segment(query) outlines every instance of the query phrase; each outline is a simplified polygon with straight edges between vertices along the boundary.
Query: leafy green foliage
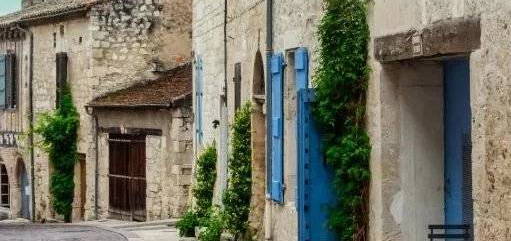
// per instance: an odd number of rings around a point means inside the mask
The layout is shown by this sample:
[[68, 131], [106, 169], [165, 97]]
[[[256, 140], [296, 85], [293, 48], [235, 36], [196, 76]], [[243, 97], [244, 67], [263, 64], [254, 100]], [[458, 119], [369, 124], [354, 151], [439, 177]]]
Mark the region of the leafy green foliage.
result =
[[43, 113], [40, 117], [33, 131], [41, 136], [43, 149], [47, 152], [50, 162], [53, 167], [53, 172], [51, 173], [50, 190], [52, 197], [52, 204], [54, 209], [58, 214], [63, 215], [68, 223], [71, 219], [72, 204], [74, 195], [74, 183], [73, 179], [74, 173], [74, 168], [77, 158], [77, 132], [79, 125], [79, 116], [73, 104], [70, 91], [67, 87], [63, 90], [59, 105], [56, 110], [52, 112]]
[[228, 183], [228, 187], [223, 196], [225, 228], [237, 237], [241, 237], [247, 229], [251, 195], [251, 118], [251, 108], [250, 103], [246, 103], [235, 115], [235, 120], [232, 129], [232, 140], [231, 138], [232, 154], [228, 166], [229, 174]]
[[195, 235], [195, 227], [199, 226], [199, 219], [196, 213], [192, 210], [188, 210], [181, 218], [176, 224], [177, 229], [179, 230], [179, 235], [182, 237], [194, 237]]
[[319, 50], [319, 63], [315, 77], [317, 100], [314, 107], [314, 113], [319, 124], [325, 130], [324, 143], [327, 161], [335, 171], [334, 186], [335, 184], [338, 204], [334, 207], [330, 214], [330, 227], [338, 233], [340, 240], [346, 241], [357, 240], [365, 240], [367, 225], [367, 212], [366, 208], [367, 190], [370, 177], [369, 164], [370, 147], [369, 138], [365, 130], [365, 95], [369, 70], [367, 63], [369, 31], [366, 19], [366, 5], [364, 0], [325, 0], [326, 10], [319, 26], [318, 33], [320, 45]]
[[196, 161], [196, 175], [195, 173], [196, 182], [192, 190], [196, 205], [193, 209], [188, 210], [177, 223], [176, 226], [179, 230], [180, 235], [183, 237], [191, 237], [195, 236], [195, 227], [207, 225], [209, 220], [212, 207], [213, 192], [216, 179], [216, 174], [217, 152], [214, 145], [206, 148]]
[[204, 229], [199, 235], [199, 240], [202, 241], [219, 241], [221, 237], [222, 232], [224, 228], [224, 223], [223, 216], [221, 212], [218, 208], [214, 208], [210, 209], [210, 214], [209, 218], [205, 221], [204, 225]]
[[196, 211], [198, 217], [206, 217], [212, 205], [213, 193], [216, 177], [217, 151], [214, 145], [206, 148], [197, 161], [196, 180], [195, 185], [193, 189], [193, 193], [196, 203]]

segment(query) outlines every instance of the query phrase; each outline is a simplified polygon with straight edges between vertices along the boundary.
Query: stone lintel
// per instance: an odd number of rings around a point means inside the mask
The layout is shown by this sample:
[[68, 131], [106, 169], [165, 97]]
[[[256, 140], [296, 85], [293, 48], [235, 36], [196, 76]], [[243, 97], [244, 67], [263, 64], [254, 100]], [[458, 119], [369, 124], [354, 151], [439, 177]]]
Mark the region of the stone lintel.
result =
[[480, 42], [481, 31], [479, 18], [457, 18], [455, 19], [443, 20], [427, 26], [421, 30], [410, 30], [410, 31], [376, 38], [374, 44], [375, 48], [374, 53], [376, 59], [381, 62], [388, 62], [422, 58], [442, 56], [472, 52], [480, 47]]
[[140, 128], [131, 128], [111, 127], [99, 127], [99, 131], [103, 133], [114, 134], [122, 134], [141, 135], [145, 135], [162, 136], [162, 130], [160, 129]]

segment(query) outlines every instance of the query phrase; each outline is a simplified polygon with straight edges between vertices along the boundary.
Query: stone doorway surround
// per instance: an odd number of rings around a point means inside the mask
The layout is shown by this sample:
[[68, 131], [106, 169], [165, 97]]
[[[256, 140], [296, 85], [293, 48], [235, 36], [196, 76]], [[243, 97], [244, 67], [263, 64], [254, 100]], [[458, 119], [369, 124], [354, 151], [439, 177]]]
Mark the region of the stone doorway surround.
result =
[[440, 21], [421, 28], [375, 38], [373, 45], [374, 49], [374, 57], [381, 65], [381, 70], [374, 76], [379, 84], [378, 92], [381, 111], [379, 118], [381, 129], [378, 146], [373, 147], [380, 151], [379, 156], [372, 157], [371, 171], [373, 175], [371, 186], [372, 197], [370, 205], [372, 210], [370, 228], [371, 236], [391, 235], [393, 240], [404, 240], [411, 241], [427, 239], [427, 222], [443, 222], [443, 151], [442, 140], [443, 72], [441, 60], [459, 56], [468, 56], [481, 46], [480, 18], [458, 18]]

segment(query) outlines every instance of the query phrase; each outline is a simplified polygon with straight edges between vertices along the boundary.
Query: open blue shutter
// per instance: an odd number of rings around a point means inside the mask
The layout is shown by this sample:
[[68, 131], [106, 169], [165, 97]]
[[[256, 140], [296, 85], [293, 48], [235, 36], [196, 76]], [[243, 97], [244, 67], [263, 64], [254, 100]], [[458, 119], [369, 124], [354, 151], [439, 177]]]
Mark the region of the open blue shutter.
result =
[[308, 77], [309, 63], [308, 52], [306, 48], [300, 48], [295, 51], [295, 71], [297, 90], [308, 88]]
[[0, 55], [0, 108], [5, 108], [6, 106], [6, 62], [6, 55]]
[[320, 130], [316, 124], [312, 112], [312, 104], [314, 101], [314, 89], [308, 88], [309, 84], [309, 59], [307, 49], [301, 48], [295, 52], [295, 72], [297, 92], [297, 134], [298, 168], [297, 172], [298, 176], [298, 194], [297, 203], [299, 231], [299, 236], [298, 241], [332, 241], [337, 240], [333, 232], [328, 227], [328, 221], [330, 210], [330, 206], [335, 203], [334, 189], [332, 185], [333, 173], [330, 167], [326, 164], [321, 145], [321, 135]]
[[272, 125], [271, 123], [272, 129], [271, 133], [272, 139], [272, 159], [271, 170], [272, 174], [271, 177], [272, 181], [271, 186], [271, 194], [272, 200], [282, 203], [283, 201], [283, 68], [284, 66], [282, 53], [272, 56], [271, 63], [271, 68], [272, 78], [271, 82], [272, 88]]
[[196, 61], [196, 67], [195, 65], [196, 75], [196, 138], [199, 145], [203, 145], [203, 73], [202, 58], [198, 57]]

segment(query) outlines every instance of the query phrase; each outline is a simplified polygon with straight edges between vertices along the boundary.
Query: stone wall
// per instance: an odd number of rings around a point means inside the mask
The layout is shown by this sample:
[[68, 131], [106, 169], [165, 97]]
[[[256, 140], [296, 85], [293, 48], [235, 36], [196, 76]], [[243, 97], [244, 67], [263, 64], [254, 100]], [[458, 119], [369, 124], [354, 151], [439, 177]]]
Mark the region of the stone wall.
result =
[[[485, 1], [461, 0], [445, 1], [437, 0], [415, 1], [401, 0], [393, 2], [378, 0], [370, 4], [369, 18], [372, 38], [413, 30], [419, 32], [427, 26], [437, 22], [456, 18], [479, 17], [481, 22], [481, 46], [471, 53], [463, 53], [470, 57], [472, 128], [472, 158], [475, 240], [507, 240], [511, 238], [509, 215], [509, 204], [511, 200], [509, 193], [509, 181], [511, 177], [508, 154], [510, 147], [509, 102], [509, 82], [511, 58], [507, 54], [511, 47], [509, 43], [511, 18], [508, 13], [511, 9], [511, 3], [505, 0]], [[396, 111], [389, 102], [395, 94], [389, 86], [395, 85], [395, 79], [389, 78], [389, 67], [374, 60], [373, 53], [374, 48], [371, 41], [371, 58], [370, 62], [372, 71], [369, 86], [368, 113], [368, 124], [373, 148], [371, 155], [372, 182], [371, 187], [370, 240], [405, 240], [410, 231], [404, 230], [391, 212], [393, 199], [404, 187], [400, 180], [403, 173], [399, 172], [399, 154], [402, 150], [398, 142], [392, 141], [396, 133], [392, 127], [394, 119], [384, 117]]]
[[[26, 114], [28, 110], [28, 88], [29, 78], [25, 71], [18, 71], [16, 76], [17, 84], [17, 104], [15, 109], [3, 110], [0, 111], [0, 132], [12, 132], [17, 133], [16, 138], [17, 147], [0, 147], [0, 160], [6, 167], [8, 173], [10, 185], [10, 218], [20, 217], [21, 201], [19, 179], [19, 173], [17, 168], [22, 162], [28, 174], [28, 179], [31, 180], [30, 165], [30, 158], [27, 146], [26, 132], [30, 120]], [[29, 41], [26, 39], [15, 39], [13, 40], [4, 40], [0, 41], [0, 54], [4, 54], [8, 52], [12, 52], [16, 54], [16, 66], [18, 69], [25, 70], [29, 68], [31, 64], [27, 60], [29, 53]]]
[[[192, 169], [192, 125], [191, 110], [187, 107], [168, 110], [115, 111], [101, 110], [97, 112], [100, 128], [141, 128], [158, 129], [162, 131], [162, 136], [146, 135], [146, 178], [147, 188], [146, 192], [147, 220], [154, 220], [179, 217], [187, 208], [190, 189]], [[99, 135], [100, 144], [99, 171], [100, 175], [99, 182], [99, 197], [100, 218], [108, 218], [108, 196], [109, 192], [108, 175], [109, 166], [108, 133], [103, 133]]]
[[[227, 50], [227, 74], [228, 118], [229, 122], [227, 126], [232, 122], [234, 115], [234, 67], [235, 63], [241, 63], [241, 103], [253, 100], [253, 86], [256, 56], [258, 51], [263, 55], [263, 63], [266, 63], [265, 53], [266, 47], [266, 1], [252, 0], [250, 1], [228, 1]], [[223, 7], [220, 1], [194, 1], [193, 46], [195, 56], [203, 58], [204, 80], [205, 85], [204, 100], [205, 105], [204, 118], [204, 131], [206, 142], [210, 142], [221, 139], [222, 132], [209, 124], [214, 120], [222, 118], [219, 111], [220, 95], [222, 90], [224, 78], [223, 27]], [[297, 214], [295, 206], [296, 174], [296, 139], [294, 133], [295, 128], [296, 100], [294, 94], [295, 84], [293, 79], [289, 78], [285, 82], [285, 129], [285, 163], [284, 167], [286, 191], [284, 205], [273, 205], [266, 219], [271, 221], [266, 224], [269, 236], [274, 240], [297, 240]], [[314, 36], [315, 28], [321, 14], [321, 1], [276, 1], [274, 8], [274, 49], [276, 53], [284, 53], [288, 50], [299, 47], [305, 47], [309, 49], [312, 56], [310, 69], [313, 70], [314, 66], [316, 40]], [[222, 191], [222, 183], [226, 183], [226, 163], [221, 152], [218, 168], [219, 177], [215, 191], [216, 201], [220, 199]], [[228, 149], [227, 143], [220, 143], [220, 148]], [[258, 240], [262, 239], [262, 235], [256, 235]], [[259, 231], [264, 229], [260, 226]]]
[[[130, 86], [137, 82], [158, 78], [161, 72], [177, 66], [191, 60], [191, 0], [131, 0], [127, 1], [113, 0], [94, 7], [90, 12], [90, 19], [88, 29], [90, 40], [90, 57], [86, 62], [91, 66], [91, 70], [88, 74], [92, 92], [87, 96], [87, 100], [84, 105], [94, 98], [110, 92]], [[88, 148], [87, 171], [88, 175], [87, 182], [89, 199], [86, 208], [86, 219], [94, 218], [94, 178], [95, 160], [91, 157], [95, 156], [93, 128], [88, 128], [85, 134], [88, 139], [82, 143]], [[87, 122], [92, 126], [93, 120], [89, 115]]]
[[[67, 80], [71, 88], [75, 105], [80, 114], [80, 127], [78, 135], [78, 152], [83, 153], [87, 153], [87, 134], [90, 128], [90, 118], [85, 112], [84, 106], [92, 92], [88, 75], [91, 70], [89, 63], [90, 53], [89, 47], [90, 39], [87, 31], [89, 22], [87, 18], [78, 18], [50, 24], [33, 26], [30, 29], [34, 35], [33, 72], [33, 102], [34, 114], [36, 122], [41, 114], [55, 109], [56, 89], [56, 54], [60, 52], [67, 52], [69, 61], [68, 64], [68, 76]], [[49, 188], [49, 180], [51, 173], [51, 168], [46, 153], [38, 147], [34, 148], [35, 160], [36, 220], [52, 218], [56, 216], [51, 208]], [[28, 76], [29, 69], [25, 67], [23, 75]], [[41, 141], [37, 135], [35, 142]]]

